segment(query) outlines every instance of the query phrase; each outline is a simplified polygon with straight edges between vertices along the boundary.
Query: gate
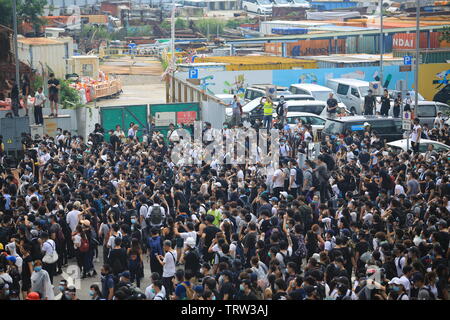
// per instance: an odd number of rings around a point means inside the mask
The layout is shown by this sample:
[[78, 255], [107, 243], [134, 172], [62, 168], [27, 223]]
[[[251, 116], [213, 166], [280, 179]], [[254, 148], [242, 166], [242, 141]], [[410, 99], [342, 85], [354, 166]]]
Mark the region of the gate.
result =
[[101, 124], [105, 131], [105, 140], [108, 141], [109, 137], [108, 130], [115, 130], [116, 125], [120, 125], [125, 134], [127, 136], [129, 127], [132, 122], [138, 125], [139, 127], [137, 135], [138, 137], [142, 137], [144, 130], [148, 130], [148, 119], [147, 104], [143, 105], [126, 106], [108, 107], [102, 107], [100, 112], [101, 118]]

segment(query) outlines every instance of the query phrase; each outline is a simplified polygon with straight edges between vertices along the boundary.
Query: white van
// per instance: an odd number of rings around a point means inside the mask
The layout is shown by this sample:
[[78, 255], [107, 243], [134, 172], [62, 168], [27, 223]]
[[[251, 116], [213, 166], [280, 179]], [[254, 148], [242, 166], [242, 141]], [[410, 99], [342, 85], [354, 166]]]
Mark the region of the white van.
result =
[[256, 84], [249, 87], [248, 86], [245, 90], [244, 97], [244, 102], [247, 103], [257, 98], [260, 98], [267, 95], [267, 89], [270, 87], [275, 87], [276, 91], [276, 96], [278, 97], [282, 95], [286, 96], [291, 94], [291, 92], [289, 92], [287, 87], [279, 86], [275, 86], [271, 84]]
[[273, 5], [271, 1], [269, 0], [243, 0], [242, 3], [242, 7], [244, 11], [257, 13], [259, 15], [271, 15], [272, 13], [272, 9]]
[[[320, 85], [314, 84], [301, 83], [299, 84], [293, 84], [289, 87], [289, 91], [293, 94], [305, 94], [313, 96], [316, 100], [323, 101], [327, 101], [330, 93], [334, 93], [334, 98], [338, 101], [338, 105], [340, 109], [346, 110], [347, 109], [345, 105], [332, 89]], [[337, 112], [340, 113], [342, 112]]]
[[370, 85], [368, 81], [359, 80], [353, 79], [340, 78], [336, 79], [331, 79], [327, 80], [327, 87], [335, 91], [337, 95], [350, 111], [351, 112], [359, 115], [363, 113], [364, 109], [364, 97], [368, 95], [369, 85]]

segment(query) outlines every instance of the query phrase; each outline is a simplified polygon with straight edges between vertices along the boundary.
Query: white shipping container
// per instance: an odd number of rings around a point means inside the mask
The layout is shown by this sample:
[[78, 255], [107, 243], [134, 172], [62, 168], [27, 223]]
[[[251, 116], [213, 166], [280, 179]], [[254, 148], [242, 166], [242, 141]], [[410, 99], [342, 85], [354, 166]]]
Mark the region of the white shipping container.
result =
[[39, 72], [46, 71], [50, 69], [54, 72], [56, 77], [63, 78], [67, 72], [67, 59], [73, 56], [74, 51], [72, 38], [69, 37], [65, 38], [19, 38], [18, 45], [18, 52], [20, 60]]

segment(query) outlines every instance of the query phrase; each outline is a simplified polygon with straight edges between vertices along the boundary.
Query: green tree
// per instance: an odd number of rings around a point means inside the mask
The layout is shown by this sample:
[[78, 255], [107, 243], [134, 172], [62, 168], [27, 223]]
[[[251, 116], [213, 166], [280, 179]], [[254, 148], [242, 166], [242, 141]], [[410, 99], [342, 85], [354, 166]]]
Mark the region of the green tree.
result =
[[[41, 18], [43, 11], [44, 7], [47, 3], [47, 0], [17, 0], [17, 14], [18, 24], [23, 22], [27, 22], [31, 23], [35, 32], [38, 31], [41, 26], [45, 24], [45, 20]], [[12, 0], [0, 0], [0, 24], [2, 24], [12, 28], [13, 26], [13, 20]]]
[[440, 39], [441, 41], [445, 41], [450, 42], [450, 27], [448, 26], [446, 26], [441, 30], [441, 34]]

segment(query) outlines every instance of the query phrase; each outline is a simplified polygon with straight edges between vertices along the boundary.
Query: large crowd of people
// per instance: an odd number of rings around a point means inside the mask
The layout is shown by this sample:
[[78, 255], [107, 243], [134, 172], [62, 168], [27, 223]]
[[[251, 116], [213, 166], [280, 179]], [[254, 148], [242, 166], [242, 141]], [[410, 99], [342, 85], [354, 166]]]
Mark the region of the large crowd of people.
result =
[[[263, 166], [257, 163], [237, 164], [215, 162], [178, 166], [171, 161], [170, 154], [177, 142], [174, 125], [165, 135], [152, 126], [142, 134], [133, 122], [125, 133], [119, 126], [107, 133], [99, 124], [89, 137], [73, 136], [70, 132], [59, 129], [55, 137], [23, 137], [25, 155], [15, 169], [2, 163], [0, 181], [0, 299], [53, 300], [59, 292], [62, 300], [77, 300], [77, 290], [88, 290], [91, 299], [124, 300], [130, 299], [169, 300], [447, 300], [449, 286], [450, 154], [433, 150], [400, 152], [392, 150], [369, 128], [339, 136], [323, 136], [318, 157], [308, 151], [314, 135], [312, 129], [300, 121], [293, 127], [275, 123], [274, 127], [279, 133], [280, 162]], [[63, 272], [68, 264], [77, 264], [82, 278], [93, 282], [88, 288], [76, 288], [65, 280], [55, 283], [54, 278]], [[417, 121], [419, 134], [449, 144], [449, 126], [443, 124], [423, 129]], [[234, 125], [225, 124], [220, 133], [225, 137], [233, 127], [245, 130], [237, 111], [233, 116]], [[206, 126], [202, 134], [204, 146], [212, 141], [211, 126]], [[143, 277], [152, 280], [149, 287], [141, 287]], [[272, 115], [267, 110], [264, 120], [269, 127]], [[253, 126], [257, 131], [264, 126], [258, 119]], [[95, 269], [96, 261], [101, 261], [102, 267]]]

